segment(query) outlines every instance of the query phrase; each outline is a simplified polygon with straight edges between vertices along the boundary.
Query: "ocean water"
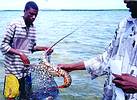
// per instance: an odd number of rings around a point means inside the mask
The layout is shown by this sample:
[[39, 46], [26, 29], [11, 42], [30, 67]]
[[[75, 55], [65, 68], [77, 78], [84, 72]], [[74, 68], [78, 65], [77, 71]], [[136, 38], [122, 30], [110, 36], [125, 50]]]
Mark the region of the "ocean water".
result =
[[[36, 25], [37, 29], [37, 45], [44, 45], [51, 46], [60, 39], [66, 35], [72, 32], [74, 32], [69, 36], [67, 37], [52, 48], [54, 48], [54, 51], [51, 57], [51, 63], [55, 65], [61, 63], [72, 63], [77, 62], [82, 60], [86, 60], [95, 56], [102, 53], [109, 44], [112, 38], [115, 33], [115, 30], [118, 24], [123, 18], [129, 14], [129, 12], [124, 10], [125, 11], [118, 10], [114, 11], [108, 10], [110, 11], [40, 11], [36, 20], [34, 23]], [[104, 81], [104, 77], [100, 77], [94, 80], [90, 80], [90, 75], [85, 71], [76, 71], [72, 72], [69, 73], [72, 77], [72, 83], [70, 87], [64, 89], [60, 89], [60, 96], [61, 100], [100, 100], [102, 96], [103, 87]], [[15, 19], [23, 15], [23, 11], [0, 11], [0, 33], [1, 31], [0, 37], [0, 41], [2, 40], [4, 32], [6, 26], [10, 21]], [[0, 71], [0, 100], [4, 100], [2, 96], [2, 93], [4, 77], [3, 59], [3, 55], [0, 53], [1, 70]], [[38, 53], [34, 53], [31, 58], [30, 56], [31, 63], [36, 62], [37, 62], [40, 57], [41, 59], [43, 53], [41, 52], [36, 52]], [[63, 83], [63, 79], [55, 78], [57, 84], [61, 84]]]

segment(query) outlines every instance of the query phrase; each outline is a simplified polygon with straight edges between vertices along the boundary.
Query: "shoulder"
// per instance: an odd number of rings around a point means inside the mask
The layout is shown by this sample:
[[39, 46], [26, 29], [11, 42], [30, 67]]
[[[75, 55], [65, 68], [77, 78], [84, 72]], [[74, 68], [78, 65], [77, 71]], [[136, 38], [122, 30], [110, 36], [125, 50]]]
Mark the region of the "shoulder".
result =
[[19, 25], [24, 25], [23, 17], [19, 17], [15, 19], [13, 19], [10, 23], [9, 21], [8, 26], [15, 27]]
[[117, 35], [118, 33], [122, 33], [121, 34], [125, 32], [126, 29], [130, 27], [133, 23], [132, 19], [133, 20], [130, 16], [128, 16], [126, 17], [119, 22], [121, 23], [119, 23], [117, 28], [116, 31]]
[[133, 24], [133, 20], [135, 20], [130, 16], [125, 17], [122, 21], [121, 19], [121, 22], [119, 24], [120, 29], [121, 28], [125, 28]]
[[122, 28], [126, 27], [126, 26], [128, 22], [128, 18], [127, 17], [123, 19], [122, 19], [118, 26], [120, 27], [118, 28]]

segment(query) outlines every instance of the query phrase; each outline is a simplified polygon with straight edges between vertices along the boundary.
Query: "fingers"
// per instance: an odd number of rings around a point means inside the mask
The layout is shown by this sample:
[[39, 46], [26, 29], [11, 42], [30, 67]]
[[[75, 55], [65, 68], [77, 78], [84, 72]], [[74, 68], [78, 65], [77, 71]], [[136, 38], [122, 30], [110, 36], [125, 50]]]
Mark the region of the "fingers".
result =
[[123, 76], [132, 76], [129, 74], [125, 73], [123, 74], [121, 75]]
[[61, 64], [58, 64], [57, 67], [58, 71], [60, 69], [62, 69], [61, 66]]
[[24, 64], [30, 64], [30, 62], [27, 58], [24, 62], [23, 60]]
[[127, 83], [124, 83], [124, 81], [114, 79], [113, 81], [112, 79], [113, 83], [115, 83], [116, 86], [121, 87], [119, 86], [123, 86]]
[[68, 72], [69, 72], [73, 71], [68, 67], [68, 64], [58, 64], [57, 67], [58, 69], [62, 69]]
[[51, 49], [48, 49], [46, 53], [47, 55], [51, 55], [51, 54], [54, 50], [50, 48]]
[[128, 93], [133, 93], [137, 92], [137, 87], [136, 82], [137, 84], [136, 79], [136, 77], [132, 76], [129, 74], [123, 74], [121, 75], [113, 74], [115, 78], [114, 79], [113, 81], [112, 79], [113, 83], [115, 83], [116, 86], [120, 88], [124, 91]]
[[118, 80], [123, 80], [123, 79], [122, 75], [114, 74], [115, 73], [111, 74], [116, 78], [113, 79]]
[[57, 67], [59, 69], [64, 69], [65, 71], [65, 65], [63, 64], [58, 64]]
[[120, 78], [122, 76], [117, 74], [112, 73], [112, 75], [116, 78]]
[[131, 75], [129, 74], [124, 74], [120, 75], [116, 74], [113, 73], [112, 75], [114, 76], [116, 80], [124, 80], [129, 79], [127, 78]]
[[123, 91], [125, 91], [127, 93], [135, 93], [136, 89], [135, 90], [133, 86], [125, 86], [124, 88], [123, 86]]
[[113, 81], [117, 87], [121, 88], [124, 92], [129, 93], [135, 93], [136, 91], [136, 89], [132, 83], [129, 84], [128, 82], [119, 80], [113, 80]]
[[29, 62], [28, 58], [24, 58], [22, 57], [21, 59], [24, 64], [26, 65], [30, 64], [30, 60]]
[[58, 64], [58, 66], [57, 64], [58, 68], [63, 68], [63, 64]]
[[119, 80], [113, 80], [113, 84], [114, 82], [117, 88], [118, 87], [122, 89], [124, 91], [126, 90], [124, 89], [128, 87], [126, 87], [126, 82]]

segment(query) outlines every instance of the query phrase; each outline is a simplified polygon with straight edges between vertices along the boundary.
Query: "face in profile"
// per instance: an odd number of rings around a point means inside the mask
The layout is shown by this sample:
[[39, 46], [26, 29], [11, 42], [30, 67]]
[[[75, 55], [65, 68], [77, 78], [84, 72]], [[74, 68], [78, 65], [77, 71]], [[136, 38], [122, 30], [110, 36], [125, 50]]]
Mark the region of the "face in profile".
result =
[[130, 2], [125, 2], [127, 7], [128, 8], [129, 8], [130, 13], [131, 11], [131, 15], [133, 18], [137, 18], [137, 1], [128, 1]]
[[24, 11], [24, 18], [26, 23], [28, 24], [32, 24], [36, 18], [38, 13], [38, 10], [31, 8], [29, 9]]

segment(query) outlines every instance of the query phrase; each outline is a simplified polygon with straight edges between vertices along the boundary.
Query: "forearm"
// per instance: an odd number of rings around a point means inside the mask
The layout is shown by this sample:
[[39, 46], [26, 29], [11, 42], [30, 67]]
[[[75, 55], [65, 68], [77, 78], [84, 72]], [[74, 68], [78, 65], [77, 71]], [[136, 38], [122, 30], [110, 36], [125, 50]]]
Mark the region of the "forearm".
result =
[[68, 64], [61, 64], [57, 65], [61, 67], [60, 68], [70, 72], [70, 71], [81, 70], [85, 70], [85, 66], [83, 61], [80, 61], [82, 62]]
[[85, 66], [83, 61], [73, 64], [72, 63], [70, 67], [72, 68], [70, 69], [77, 70], [85, 70]]
[[9, 48], [11, 49], [7, 52], [13, 54], [20, 55], [23, 53], [18, 50], [11, 48]]
[[50, 47], [40, 46], [34, 46], [33, 51], [44, 51], [48, 49]]
[[[25, 54], [20, 51], [16, 49], [10, 48], [11, 49], [7, 52], [9, 53], [18, 55], [22, 61], [24, 65], [26, 65], [30, 64], [30, 62], [28, 58]], [[27, 67], [29, 66], [24, 66]]]

